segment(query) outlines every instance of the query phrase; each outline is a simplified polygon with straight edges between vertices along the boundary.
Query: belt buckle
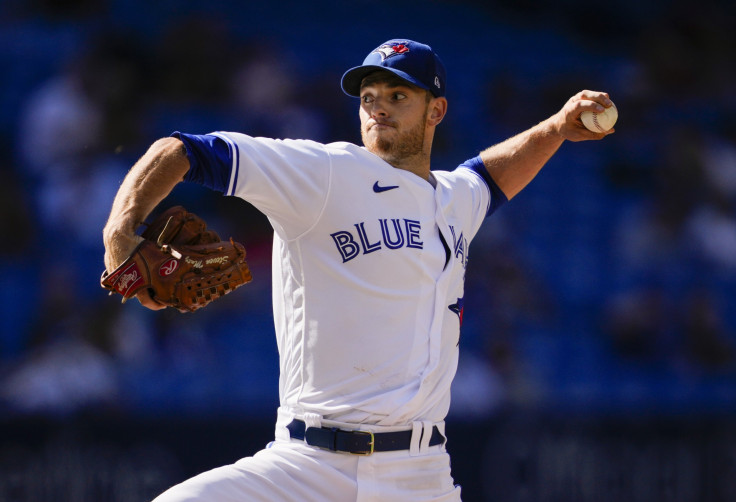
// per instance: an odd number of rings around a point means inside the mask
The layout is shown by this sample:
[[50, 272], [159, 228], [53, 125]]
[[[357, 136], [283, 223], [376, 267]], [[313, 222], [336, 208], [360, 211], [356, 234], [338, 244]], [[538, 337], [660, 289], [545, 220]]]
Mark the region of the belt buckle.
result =
[[370, 436], [370, 442], [368, 443], [370, 446], [370, 451], [362, 452], [363, 451], [353, 452], [349, 452], [354, 455], [366, 456], [370, 455], [374, 453], [375, 441], [375, 437], [373, 432], [367, 431], [356, 430], [351, 432], [354, 434], [364, 434]]

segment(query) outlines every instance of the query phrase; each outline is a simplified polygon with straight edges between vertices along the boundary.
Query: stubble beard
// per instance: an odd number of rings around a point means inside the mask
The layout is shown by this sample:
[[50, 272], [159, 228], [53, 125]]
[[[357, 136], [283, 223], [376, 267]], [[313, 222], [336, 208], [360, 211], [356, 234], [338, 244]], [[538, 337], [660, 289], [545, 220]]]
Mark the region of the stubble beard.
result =
[[424, 151], [426, 123], [427, 119], [425, 114], [422, 121], [405, 133], [396, 136], [392, 139], [387, 138], [379, 134], [373, 137], [369, 137], [369, 134], [365, 127], [361, 127], [361, 134], [363, 142], [367, 149], [380, 157], [391, 165], [398, 166], [407, 160], [425, 155]]

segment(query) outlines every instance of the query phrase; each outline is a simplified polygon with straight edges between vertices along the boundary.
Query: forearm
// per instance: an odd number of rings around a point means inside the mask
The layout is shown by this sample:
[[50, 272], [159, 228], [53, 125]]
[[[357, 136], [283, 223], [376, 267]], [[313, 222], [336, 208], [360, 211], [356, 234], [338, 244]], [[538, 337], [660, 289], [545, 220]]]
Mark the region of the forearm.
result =
[[509, 200], [519, 193], [539, 172], [544, 165], [557, 151], [565, 139], [557, 130], [554, 116], [523, 132], [485, 150], [480, 155], [486, 168], [493, 179]]
[[112, 270], [127, 257], [140, 239], [134, 232], [156, 206], [164, 199], [183, 178], [190, 167], [182, 142], [175, 138], [166, 138], [156, 141], [131, 169], [125, 178], [114, 200], [109, 218], [103, 232], [103, 240], [106, 248], [105, 265], [108, 271]]
[[557, 113], [528, 130], [481, 152], [481, 157], [490, 175], [509, 200], [519, 193], [539, 172], [544, 165], [556, 152], [565, 140], [576, 142], [580, 141], [599, 140], [614, 132], [613, 128], [605, 132], [595, 132], [587, 130], [580, 119], [580, 115], [585, 111], [599, 113], [613, 105], [607, 93], [596, 91], [584, 90], [571, 97]]

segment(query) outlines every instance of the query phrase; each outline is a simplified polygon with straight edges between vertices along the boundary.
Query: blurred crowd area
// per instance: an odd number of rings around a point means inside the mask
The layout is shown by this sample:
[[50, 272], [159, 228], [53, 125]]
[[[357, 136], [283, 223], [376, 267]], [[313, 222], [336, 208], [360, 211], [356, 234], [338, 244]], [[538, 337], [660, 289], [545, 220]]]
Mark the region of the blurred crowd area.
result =
[[271, 230], [265, 218], [244, 201], [226, 198], [196, 186], [179, 186], [164, 205], [182, 204], [246, 246], [255, 281], [196, 314], [146, 311], [135, 302], [122, 305], [98, 286], [103, 266], [102, 230], [117, 188], [128, 169], [153, 141], [176, 130], [197, 133], [234, 129], [254, 136], [359, 142], [357, 103], [340, 92], [339, 77], [383, 40], [404, 36], [430, 43], [448, 66], [449, 115], [437, 132], [433, 169], [447, 169], [556, 112], [571, 95], [584, 88], [609, 91], [621, 114], [615, 134], [601, 142], [565, 144], [528, 189], [491, 217], [471, 245], [460, 361], [451, 416], [459, 420], [482, 420], [512, 408], [588, 414], [727, 414], [736, 411], [736, 62], [735, 5], [731, 2], [618, 2], [608, 10], [581, 8], [574, 1], [426, 2], [282, 2], [98, 0], [4, 0], [0, 5], [0, 146], [2, 225], [6, 233], [0, 261], [0, 414], [64, 416], [100, 412], [132, 416], [240, 416], [273, 414], [278, 400], [278, 364], [270, 304]]

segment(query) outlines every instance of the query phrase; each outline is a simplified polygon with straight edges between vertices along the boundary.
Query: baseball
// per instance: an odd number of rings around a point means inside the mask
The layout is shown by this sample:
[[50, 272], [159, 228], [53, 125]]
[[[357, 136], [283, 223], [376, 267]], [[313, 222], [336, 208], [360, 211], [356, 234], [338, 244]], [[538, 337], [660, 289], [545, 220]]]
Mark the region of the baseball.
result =
[[618, 116], [618, 112], [614, 103], [610, 107], [599, 113], [595, 113], [590, 111], [586, 111], [582, 113], [580, 118], [587, 129], [594, 132], [605, 132], [611, 129], [617, 121]]

